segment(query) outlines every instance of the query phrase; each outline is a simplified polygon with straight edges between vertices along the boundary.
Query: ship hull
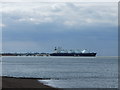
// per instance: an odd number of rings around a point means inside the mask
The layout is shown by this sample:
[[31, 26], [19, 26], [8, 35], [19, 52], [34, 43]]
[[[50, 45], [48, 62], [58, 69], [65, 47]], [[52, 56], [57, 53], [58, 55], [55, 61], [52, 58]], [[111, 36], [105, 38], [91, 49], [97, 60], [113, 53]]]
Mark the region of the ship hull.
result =
[[91, 57], [95, 57], [96, 55], [96, 53], [51, 53], [50, 56], [81, 56], [88, 57], [86, 56]]

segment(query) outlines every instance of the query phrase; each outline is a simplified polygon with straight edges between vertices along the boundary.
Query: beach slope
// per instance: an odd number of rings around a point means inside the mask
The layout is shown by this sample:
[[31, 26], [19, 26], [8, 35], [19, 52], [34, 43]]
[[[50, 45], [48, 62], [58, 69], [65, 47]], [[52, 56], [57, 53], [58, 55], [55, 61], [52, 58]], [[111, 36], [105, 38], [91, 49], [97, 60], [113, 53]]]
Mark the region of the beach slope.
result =
[[47, 88], [55, 90], [59, 90], [55, 88], [53, 88], [51, 87], [43, 84], [39, 82], [38, 81], [37, 79], [29, 78], [20, 78], [6, 77], [2, 77], [2, 86], [3, 90], [5, 88]]

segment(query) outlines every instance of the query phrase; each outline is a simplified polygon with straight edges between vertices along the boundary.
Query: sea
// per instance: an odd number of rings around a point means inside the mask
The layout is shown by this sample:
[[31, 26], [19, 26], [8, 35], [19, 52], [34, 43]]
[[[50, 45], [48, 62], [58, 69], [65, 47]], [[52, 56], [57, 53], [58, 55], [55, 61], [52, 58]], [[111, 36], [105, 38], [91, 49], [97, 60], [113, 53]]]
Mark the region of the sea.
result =
[[[51, 86], [57, 88], [118, 88], [118, 57], [96, 56], [98, 57], [62, 57], [56, 56], [58, 57], [50, 56], [5, 56], [3, 57], [2, 58], [2, 76], [18, 77], [31, 78], [38, 78], [38, 81], [43, 83], [43, 84]], [[44, 79], [39, 79], [39, 78], [43, 78]]]

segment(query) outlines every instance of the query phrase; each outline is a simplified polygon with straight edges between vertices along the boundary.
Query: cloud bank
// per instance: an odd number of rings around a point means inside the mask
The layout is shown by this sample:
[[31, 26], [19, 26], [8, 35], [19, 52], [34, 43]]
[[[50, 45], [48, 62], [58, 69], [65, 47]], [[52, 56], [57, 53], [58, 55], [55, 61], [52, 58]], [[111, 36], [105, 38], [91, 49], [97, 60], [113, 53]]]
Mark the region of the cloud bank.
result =
[[[5, 3], [7, 4], [3, 4], [3, 12], [2, 10], [3, 16], [3, 23], [5, 18], [11, 20], [12, 22], [21, 23], [30, 23], [40, 25], [40, 24], [55, 23], [68, 27], [79, 27], [90, 26], [102, 24], [103, 25], [116, 25], [117, 27], [117, 15], [119, 15], [115, 12], [117, 12], [117, 3], [109, 3], [111, 4], [103, 3], [99, 3], [101, 4], [95, 3], [59, 3], [28, 3], [27, 5], [24, 3]], [[6, 22], [4, 22], [7, 24], [10, 24]]]

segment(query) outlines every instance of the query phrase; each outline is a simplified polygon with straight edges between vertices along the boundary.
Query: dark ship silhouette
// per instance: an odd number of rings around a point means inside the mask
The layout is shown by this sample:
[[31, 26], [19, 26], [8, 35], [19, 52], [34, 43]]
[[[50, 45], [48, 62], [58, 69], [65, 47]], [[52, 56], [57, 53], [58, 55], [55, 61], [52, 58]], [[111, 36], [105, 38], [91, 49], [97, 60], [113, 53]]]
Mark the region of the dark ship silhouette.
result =
[[81, 56], [88, 57], [86, 56], [90, 57], [88, 56], [93, 57], [95, 57], [97, 53], [93, 52], [88, 52], [86, 49], [82, 51], [76, 50], [78, 51], [71, 50], [67, 51], [69, 50], [65, 50], [60, 47], [56, 48], [58, 47], [55, 47], [54, 52], [55, 53], [51, 53], [50, 56]]

